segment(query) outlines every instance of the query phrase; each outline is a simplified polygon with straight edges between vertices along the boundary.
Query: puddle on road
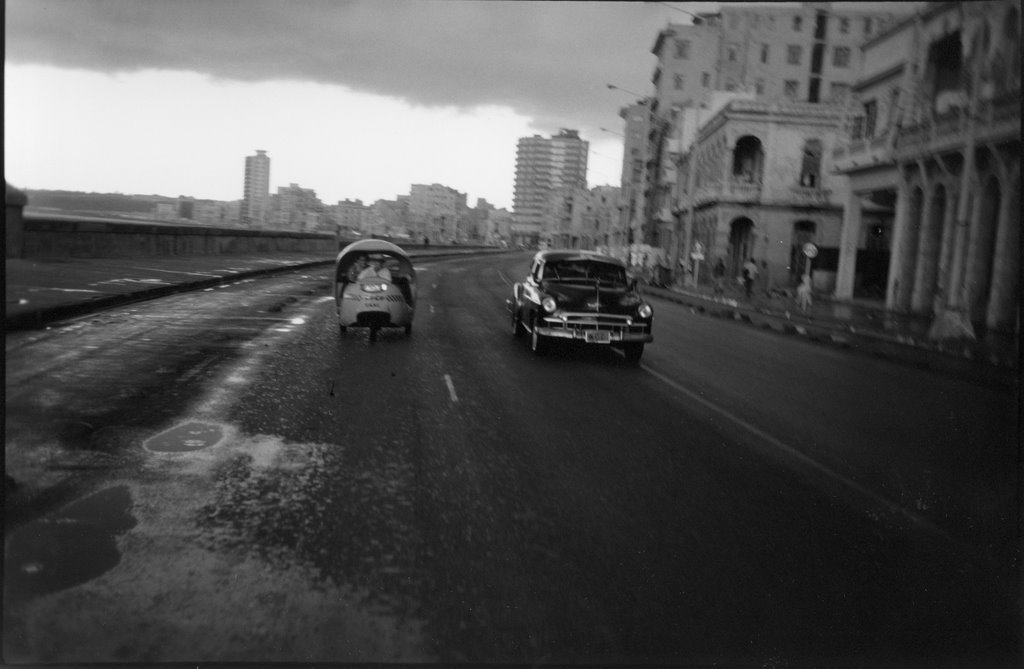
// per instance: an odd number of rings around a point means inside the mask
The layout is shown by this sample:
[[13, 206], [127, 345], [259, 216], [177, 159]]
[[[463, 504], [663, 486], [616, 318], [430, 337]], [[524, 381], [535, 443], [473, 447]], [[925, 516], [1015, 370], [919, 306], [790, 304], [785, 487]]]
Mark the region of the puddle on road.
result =
[[66, 507], [49, 518], [31, 522], [13, 532], [6, 543], [4, 565], [6, 595], [15, 601], [70, 588], [97, 578], [117, 565], [121, 557], [115, 537], [134, 527], [137, 522], [130, 512], [133, 503], [128, 486], [118, 486], [100, 491]]
[[146, 440], [142, 445], [146, 450], [157, 452], [188, 452], [208, 448], [216, 445], [225, 439], [225, 431], [223, 427], [217, 424], [194, 421], [190, 421], [174, 427]]

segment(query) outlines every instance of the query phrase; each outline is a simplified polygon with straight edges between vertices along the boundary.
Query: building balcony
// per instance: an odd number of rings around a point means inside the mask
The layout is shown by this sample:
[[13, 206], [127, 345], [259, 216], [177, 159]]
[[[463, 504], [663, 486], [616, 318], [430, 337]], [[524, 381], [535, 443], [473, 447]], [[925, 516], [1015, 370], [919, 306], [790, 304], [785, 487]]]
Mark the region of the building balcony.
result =
[[830, 205], [832, 190], [813, 187], [806, 187], [796, 186], [789, 189], [789, 204], [793, 206], [804, 207], [822, 207]]
[[705, 204], [725, 201], [735, 203], [756, 203], [760, 201], [762, 192], [762, 184], [758, 181], [749, 181], [745, 179], [730, 179], [724, 184], [711, 184], [697, 188], [694, 193], [694, 204], [699, 206]]

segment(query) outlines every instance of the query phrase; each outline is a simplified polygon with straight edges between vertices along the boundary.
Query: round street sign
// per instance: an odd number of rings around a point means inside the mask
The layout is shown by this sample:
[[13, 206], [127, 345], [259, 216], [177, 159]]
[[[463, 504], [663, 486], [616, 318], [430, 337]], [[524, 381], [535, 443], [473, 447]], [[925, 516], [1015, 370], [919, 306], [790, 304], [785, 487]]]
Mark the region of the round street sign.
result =
[[805, 243], [802, 250], [804, 255], [809, 258], [813, 258], [817, 256], [818, 252], [818, 248], [812, 243], [808, 242], [809, 243]]

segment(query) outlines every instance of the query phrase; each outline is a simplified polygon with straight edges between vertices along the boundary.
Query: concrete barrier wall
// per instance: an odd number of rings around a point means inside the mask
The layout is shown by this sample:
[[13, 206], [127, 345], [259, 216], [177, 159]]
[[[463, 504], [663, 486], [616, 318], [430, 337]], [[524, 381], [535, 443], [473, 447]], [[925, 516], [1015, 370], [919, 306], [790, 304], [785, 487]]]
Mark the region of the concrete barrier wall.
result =
[[21, 258], [55, 258], [70, 257], [85, 258], [124, 257], [296, 253], [322, 253], [329, 258], [338, 252], [340, 240], [330, 234], [170, 225], [93, 220], [67, 220], [25, 217], [23, 222]]

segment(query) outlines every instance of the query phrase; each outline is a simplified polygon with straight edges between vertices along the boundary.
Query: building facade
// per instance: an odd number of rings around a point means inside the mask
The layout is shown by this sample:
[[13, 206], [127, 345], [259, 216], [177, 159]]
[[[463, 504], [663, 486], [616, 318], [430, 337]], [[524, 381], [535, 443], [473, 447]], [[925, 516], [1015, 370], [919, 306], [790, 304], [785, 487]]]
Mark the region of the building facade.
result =
[[877, 271], [868, 252], [878, 224], [874, 209], [881, 205], [888, 209], [891, 247], [881, 276], [886, 309], [934, 318], [931, 336], [936, 340], [1008, 336], [1019, 339], [1020, 267], [1020, 219], [1021, 5], [1020, 0], [993, 0], [977, 2], [935, 3], [862, 46], [865, 74], [855, 87], [848, 132], [836, 150], [837, 171], [849, 180], [835, 296], [841, 300], [861, 296]]
[[577, 130], [562, 129], [559, 134], [546, 139], [538, 135], [520, 139], [517, 145], [516, 172], [513, 200], [513, 243], [531, 246], [551, 243], [552, 235], [564, 225], [566, 211], [570, 208], [574, 191], [579, 188], [586, 188], [589, 144], [580, 138]]
[[244, 225], [256, 227], [262, 227], [266, 225], [270, 196], [270, 159], [265, 150], [257, 150], [256, 155], [245, 157], [245, 170], [244, 187], [241, 211], [241, 220]]
[[[817, 290], [831, 291], [835, 283], [846, 180], [832, 173], [830, 155], [843, 120], [840, 107], [796, 102], [772, 102], [760, 99], [733, 99], [704, 122], [677, 174], [677, 185], [685, 221], [684, 230], [692, 248], [702, 247], [705, 267], [723, 260], [727, 276], [738, 277], [745, 262], [753, 258], [759, 268], [759, 289], [792, 289], [809, 268], [809, 260], [802, 252], [806, 244], [813, 243], [818, 252], [813, 262], [812, 279]], [[693, 276], [701, 276], [691, 255], [683, 255]]]
[[449, 187], [437, 183], [428, 185], [420, 184], [411, 185], [408, 200], [408, 234], [415, 238], [426, 238], [441, 243], [459, 242], [461, 220], [465, 218], [467, 210], [466, 194]]
[[659, 33], [651, 51], [658, 59], [652, 78], [654, 90], [645, 156], [646, 176], [643, 192], [643, 229], [639, 241], [661, 249], [674, 257], [687, 257], [690, 251], [682, 223], [684, 208], [680, 203], [676, 165], [682, 159], [699, 124], [715, 116], [715, 98], [725, 94], [741, 98], [753, 98], [779, 104], [804, 103], [840, 107], [860, 75], [862, 63], [858, 45], [912, 12], [916, 4], [889, 4], [889, 10], [835, 8], [828, 2], [803, 2], [799, 7], [734, 5], [723, 2], [721, 12], [697, 14], [692, 25], [673, 23]]

